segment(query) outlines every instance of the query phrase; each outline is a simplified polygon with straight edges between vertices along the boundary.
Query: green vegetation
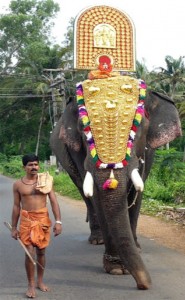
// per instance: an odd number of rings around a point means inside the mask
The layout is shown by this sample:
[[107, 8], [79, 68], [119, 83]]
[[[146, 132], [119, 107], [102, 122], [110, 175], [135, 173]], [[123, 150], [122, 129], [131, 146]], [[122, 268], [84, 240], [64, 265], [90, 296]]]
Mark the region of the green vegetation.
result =
[[185, 164], [183, 160], [183, 152], [178, 152], [173, 149], [168, 150], [156, 150], [155, 160], [151, 171], [147, 180], [145, 184], [145, 188], [143, 197], [142, 212], [144, 213], [155, 214], [160, 211], [162, 207], [167, 206], [177, 207], [181, 206], [185, 206], [185, 184], [184, 186], [185, 178]]
[[64, 172], [59, 173], [59, 175], [55, 175], [54, 171], [52, 169], [51, 172], [52, 176], [53, 174], [54, 180], [54, 185], [55, 191], [64, 196], [67, 196], [74, 199], [78, 200], [82, 200], [82, 198], [76, 187], [73, 183], [68, 174]]
[[[154, 215], [161, 210], [162, 207], [167, 206], [177, 207], [181, 206], [185, 206], [185, 165], [182, 159], [182, 153], [177, 152], [174, 149], [169, 151], [165, 150], [162, 151], [160, 150], [157, 151], [155, 161], [151, 172], [145, 184], [145, 188], [143, 198], [143, 202], [141, 212], [147, 214]], [[79, 192], [66, 172], [60, 172], [57, 176], [56, 172], [56, 168], [54, 166], [50, 167], [42, 162], [40, 164], [40, 172], [47, 171], [53, 176], [54, 180], [54, 185], [55, 191], [61, 195], [66, 196], [78, 200], [83, 200]], [[8, 158], [4, 155], [0, 155], [0, 173], [4, 175], [9, 176], [13, 178], [19, 178], [24, 175], [24, 171], [22, 167], [21, 156], [16, 156]]]
[[[23, 176], [21, 157], [24, 153], [37, 153], [42, 161], [48, 160], [51, 154], [49, 143], [50, 134], [63, 111], [67, 99], [74, 96], [76, 82], [87, 79], [87, 71], [73, 71], [73, 30], [74, 18], [70, 20], [65, 37], [65, 41], [60, 45], [56, 44], [51, 35], [51, 30], [55, 16], [59, 10], [59, 5], [53, 0], [22, 0], [16, 1], [12, 0], [9, 5], [9, 9], [6, 14], [0, 14], [0, 138], [0, 173], [15, 178]], [[184, 175], [185, 149], [185, 65], [183, 56], [176, 58], [166, 55], [165, 60], [166, 68], [158, 68], [149, 73], [144, 60], [137, 63], [135, 76], [146, 81], [148, 88], [165, 94], [173, 98], [179, 113], [182, 125], [183, 136], [170, 143], [170, 150], [157, 150], [154, 166], [145, 186], [142, 212], [153, 213], [163, 205], [184, 205], [185, 201]], [[51, 167], [49, 171], [54, 177], [55, 190], [60, 193], [79, 200], [81, 196], [67, 174], [63, 172], [58, 175], [55, 174], [55, 168]], [[41, 171], [45, 170], [46, 166], [42, 162]]]

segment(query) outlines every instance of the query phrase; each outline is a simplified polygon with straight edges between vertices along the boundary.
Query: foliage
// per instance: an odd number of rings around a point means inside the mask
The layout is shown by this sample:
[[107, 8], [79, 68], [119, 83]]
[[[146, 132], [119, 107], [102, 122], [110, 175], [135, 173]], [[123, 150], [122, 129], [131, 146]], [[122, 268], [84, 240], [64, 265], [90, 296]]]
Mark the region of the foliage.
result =
[[156, 71], [151, 74], [150, 86], [157, 91], [166, 94], [173, 99], [176, 104], [180, 114], [180, 117], [183, 119], [185, 115], [184, 105], [184, 101], [185, 79], [185, 66], [184, 57], [182, 56], [176, 59], [168, 55], [165, 57], [166, 67], [166, 68], [159, 67]]
[[55, 191], [64, 196], [67, 196], [77, 200], [82, 200], [82, 197], [74, 184], [67, 173], [63, 172], [59, 173], [59, 175], [55, 175], [51, 170], [51, 174], [53, 175], [54, 179], [54, 187]]
[[182, 153], [177, 153], [172, 147], [170, 150], [162, 151], [158, 150], [158, 156], [156, 159], [158, 158], [159, 165], [158, 172], [158, 178], [163, 185], [166, 186], [170, 183], [168, 182], [174, 182], [178, 179], [178, 180], [185, 181], [185, 165], [183, 161], [182, 160]]
[[[17, 1], [11, 0], [8, 14], [0, 15], [0, 34], [1, 36], [0, 45], [0, 116], [1, 120], [0, 125], [0, 133], [1, 137], [0, 148], [0, 152], [10, 155], [22, 154], [25, 152], [36, 152], [36, 145], [39, 146], [39, 156], [44, 159], [48, 158], [51, 152], [49, 146], [49, 141], [50, 131], [52, 130], [51, 95], [49, 95], [49, 87], [50, 83], [42, 74], [44, 68], [54, 68], [58, 67], [61, 61], [59, 55], [60, 46], [51, 44], [49, 40], [52, 23], [51, 19], [55, 16], [59, 9], [59, 5], [52, 0], [23, 0]], [[40, 136], [38, 133], [40, 129]]]
[[65, 39], [63, 43], [63, 47], [61, 49], [62, 65], [63, 68], [67, 70], [73, 68], [73, 63], [74, 57], [73, 53], [74, 45], [74, 34], [73, 30], [74, 24], [74, 18], [71, 18], [71, 19], [67, 28], [67, 31], [65, 35]]
[[173, 190], [172, 191], [173, 199], [175, 199], [175, 203], [179, 204], [184, 203], [185, 203], [185, 192], [184, 181], [179, 181], [181, 182], [174, 182], [173, 184], [173, 188], [172, 186]]
[[154, 83], [155, 90], [156, 89], [160, 91], [160, 92], [165, 93], [169, 96], [174, 99], [177, 92], [184, 89], [185, 85], [185, 68], [184, 57], [180, 57], [176, 59], [168, 55], [165, 57], [166, 67], [167, 68], [158, 67], [157, 77]]
[[173, 149], [168, 150], [157, 150], [154, 164], [147, 180], [145, 184], [144, 197], [145, 200], [150, 199], [161, 201], [165, 204], [166, 203], [174, 205], [180, 203], [185, 203], [185, 188], [184, 184], [185, 180], [185, 165], [182, 159], [184, 154], [178, 152]]
[[152, 198], [148, 198], [150, 199], [143, 198], [142, 203], [141, 209], [141, 213], [151, 215], [155, 215], [159, 212], [160, 212], [162, 207], [164, 207], [164, 205], [163, 201], [154, 199]]
[[52, 24], [50, 21], [55, 15], [59, 8], [58, 4], [55, 4], [53, 0], [45, 0], [41, 1], [37, 0], [18, 0], [20, 1], [11, 0], [9, 7], [9, 11], [6, 15], [1, 15], [0, 20], [0, 33], [1, 37], [0, 44], [0, 73], [6, 73], [12, 71], [15, 67], [15, 66], [19, 68], [23, 62], [28, 62], [26, 63], [34, 68], [37, 66], [34, 63], [37, 58], [44, 59], [47, 55], [43, 55], [46, 47], [45, 47], [49, 41], [49, 34]]
[[6, 175], [14, 178], [18, 178], [22, 176], [23, 176], [23, 171], [21, 161], [21, 157], [19, 156], [4, 157], [2, 156], [0, 157], [1, 171], [3, 175]]
[[148, 69], [147, 68], [145, 60], [143, 58], [142, 62], [136, 61], [136, 74], [137, 78], [142, 79], [146, 82], [148, 81], [149, 73]]

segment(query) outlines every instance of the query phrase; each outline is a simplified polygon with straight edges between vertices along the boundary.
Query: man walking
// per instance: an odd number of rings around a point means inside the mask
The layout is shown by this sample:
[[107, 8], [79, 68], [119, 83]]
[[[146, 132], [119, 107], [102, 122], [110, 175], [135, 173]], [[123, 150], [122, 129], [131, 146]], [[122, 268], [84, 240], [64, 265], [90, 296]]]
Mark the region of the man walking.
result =
[[[38, 263], [37, 268], [37, 284], [35, 284], [35, 267], [27, 254], [25, 260], [25, 265], [28, 282], [28, 288], [26, 294], [27, 298], [35, 298], [36, 295], [35, 290], [36, 287], [43, 291], [49, 291], [49, 288], [43, 283], [43, 279], [45, 263], [45, 250], [50, 241], [50, 235], [51, 219], [50, 221], [47, 205], [47, 195], [49, 199], [55, 220], [55, 223], [53, 227], [53, 231], [55, 236], [61, 235], [62, 229], [61, 215], [60, 208], [52, 185], [52, 177], [47, 173], [38, 173], [39, 169], [39, 157], [33, 154], [23, 156], [22, 161], [25, 172], [25, 176], [18, 180], [13, 185], [13, 192], [14, 200], [12, 212], [12, 232], [11, 234], [14, 239], [20, 238], [20, 239], [26, 247], [32, 257], [36, 254]], [[18, 231], [17, 226], [20, 220], [20, 226]]]

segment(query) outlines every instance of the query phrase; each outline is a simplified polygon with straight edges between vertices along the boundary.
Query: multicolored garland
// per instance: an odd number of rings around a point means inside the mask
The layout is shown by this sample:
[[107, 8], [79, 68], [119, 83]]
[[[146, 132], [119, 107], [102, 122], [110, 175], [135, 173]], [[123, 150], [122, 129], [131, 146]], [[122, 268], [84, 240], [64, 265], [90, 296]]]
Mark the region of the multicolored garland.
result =
[[[90, 126], [90, 122], [86, 108], [83, 94], [83, 90], [82, 83], [78, 83], [76, 86], [76, 94], [79, 113], [79, 116], [82, 121], [84, 129], [84, 131], [89, 147], [92, 158], [97, 168], [101, 168], [103, 169], [107, 168], [114, 169], [122, 168], [125, 166], [127, 166], [129, 161], [131, 157], [131, 152], [136, 133], [141, 122], [142, 118], [144, 115], [144, 100], [146, 96], [146, 85], [144, 81], [140, 79], [139, 78], [138, 84], [139, 82], [139, 97], [135, 115], [130, 132], [128, 140], [127, 145], [126, 155], [123, 161], [118, 163], [112, 163], [106, 164], [101, 161], [98, 156], [95, 145], [94, 138], [93, 138]], [[112, 171], [110, 178], [104, 184], [103, 189], [113, 188], [113, 189], [117, 187], [118, 182], [114, 179], [113, 173]]]

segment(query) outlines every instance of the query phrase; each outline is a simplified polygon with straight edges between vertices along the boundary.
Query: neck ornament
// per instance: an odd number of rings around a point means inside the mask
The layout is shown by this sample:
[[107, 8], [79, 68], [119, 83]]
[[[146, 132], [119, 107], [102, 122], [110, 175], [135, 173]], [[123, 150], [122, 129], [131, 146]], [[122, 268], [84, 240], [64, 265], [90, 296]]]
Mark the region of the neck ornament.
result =
[[21, 178], [22, 183], [26, 185], [31, 185], [31, 186], [36, 184], [38, 182], [36, 181], [33, 183], [28, 183], [24, 182], [23, 178]]

